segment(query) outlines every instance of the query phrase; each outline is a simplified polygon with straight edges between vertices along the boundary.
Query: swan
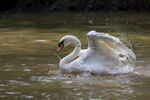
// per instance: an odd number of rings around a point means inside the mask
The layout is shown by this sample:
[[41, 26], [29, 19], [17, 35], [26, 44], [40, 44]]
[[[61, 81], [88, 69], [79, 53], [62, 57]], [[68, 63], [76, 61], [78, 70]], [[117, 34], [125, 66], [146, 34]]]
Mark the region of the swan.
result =
[[88, 48], [83, 50], [81, 50], [81, 43], [79, 39], [77, 37], [70, 35], [65, 36], [60, 39], [58, 46], [59, 47], [57, 51], [59, 52], [66, 46], [70, 44], [74, 44], [75, 48], [72, 53], [71, 53], [62, 59], [60, 60], [59, 65], [61, 72], [66, 73], [77, 73], [88, 72], [96, 74], [107, 73], [111, 74], [124, 73], [132, 72], [133, 68], [132, 63], [136, 58], [135, 54], [120, 41], [119, 38], [117, 38], [108, 34], [96, 32], [96, 31], [93, 30], [88, 33], [87, 34], [88, 44]]

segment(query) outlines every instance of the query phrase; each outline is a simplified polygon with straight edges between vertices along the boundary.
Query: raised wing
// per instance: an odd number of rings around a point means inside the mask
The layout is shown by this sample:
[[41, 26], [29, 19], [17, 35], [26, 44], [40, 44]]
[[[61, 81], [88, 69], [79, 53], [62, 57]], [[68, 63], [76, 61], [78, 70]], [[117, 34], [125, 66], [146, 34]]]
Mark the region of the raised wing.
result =
[[94, 54], [98, 56], [102, 56], [109, 60], [110, 62], [110, 60], [113, 61], [114, 59], [114, 61], [118, 60], [117, 61], [125, 63], [131, 60], [136, 59], [136, 57], [134, 53], [129, 49], [117, 38], [108, 34], [100, 33], [99, 33], [95, 31], [91, 31], [87, 34], [88, 42], [88, 47], [93, 53]]

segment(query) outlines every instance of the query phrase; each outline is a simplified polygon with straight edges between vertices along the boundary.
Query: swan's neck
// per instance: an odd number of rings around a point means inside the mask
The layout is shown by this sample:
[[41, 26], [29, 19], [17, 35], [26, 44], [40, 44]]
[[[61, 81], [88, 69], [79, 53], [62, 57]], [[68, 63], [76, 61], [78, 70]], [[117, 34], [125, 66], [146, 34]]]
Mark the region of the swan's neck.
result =
[[66, 66], [68, 64], [74, 59], [78, 56], [81, 49], [81, 44], [79, 40], [78, 39], [71, 42], [72, 43], [75, 45], [75, 48], [72, 53], [71, 53], [65, 57], [60, 61], [60, 66]]

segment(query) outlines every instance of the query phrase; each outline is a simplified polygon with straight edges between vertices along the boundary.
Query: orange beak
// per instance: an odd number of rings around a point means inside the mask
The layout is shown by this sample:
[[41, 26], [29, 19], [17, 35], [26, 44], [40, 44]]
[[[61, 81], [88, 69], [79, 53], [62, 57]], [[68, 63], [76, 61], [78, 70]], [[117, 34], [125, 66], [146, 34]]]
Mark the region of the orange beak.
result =
[[57, 49], [58, 52], [62, 50], [61, 49], [63, 48], [63, 45], [59, 45], [61, 46]]

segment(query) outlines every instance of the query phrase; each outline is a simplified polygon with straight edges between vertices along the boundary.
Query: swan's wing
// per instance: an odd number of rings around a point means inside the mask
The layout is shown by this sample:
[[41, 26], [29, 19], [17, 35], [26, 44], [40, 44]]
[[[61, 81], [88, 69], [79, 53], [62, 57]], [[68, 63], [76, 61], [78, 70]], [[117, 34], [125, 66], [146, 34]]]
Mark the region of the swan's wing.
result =
[[100, 33], [99, 33], [95, 31], [91, 31], [87, 34], [88, 42], [88, 47], [91, 52], [92, 50], [92, 55], [97, 56], [106, 57], [104, 58], [108, 59], [108, 61], [112, 60], [116, 60], [120, 62], [122, 61], [126, 61], [125, 62], [131, 59], [132, 57], [132, 59], [136, 59], [136, 57], [134, 53], [129, 49], [117, 38], [108, 34]]

